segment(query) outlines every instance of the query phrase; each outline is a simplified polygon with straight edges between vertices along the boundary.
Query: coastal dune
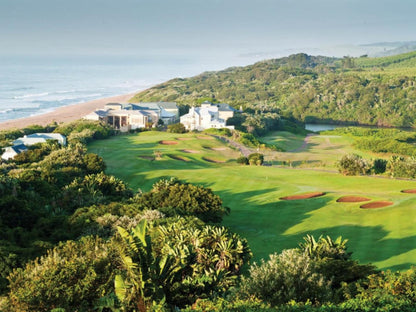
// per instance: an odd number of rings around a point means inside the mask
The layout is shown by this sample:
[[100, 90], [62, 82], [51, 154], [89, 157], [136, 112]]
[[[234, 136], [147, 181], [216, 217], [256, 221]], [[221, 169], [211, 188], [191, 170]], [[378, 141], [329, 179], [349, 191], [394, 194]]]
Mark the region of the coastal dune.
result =
[[0, 123], [0, 130], [18, 129], [26, 127], [30, 125], [38, 125], [45, 126], [54, 122], [60, 123], [73, 121], [81, 118], [91, 112], [104, 107], [105, 104], [112, 102], [126, 102], [134, 96], [138, 92], [104, 98], [97, 99], [90, 101], [71, 105], [58, 108], [54, 111], [39, 115], [22, 118], [8, 121]]

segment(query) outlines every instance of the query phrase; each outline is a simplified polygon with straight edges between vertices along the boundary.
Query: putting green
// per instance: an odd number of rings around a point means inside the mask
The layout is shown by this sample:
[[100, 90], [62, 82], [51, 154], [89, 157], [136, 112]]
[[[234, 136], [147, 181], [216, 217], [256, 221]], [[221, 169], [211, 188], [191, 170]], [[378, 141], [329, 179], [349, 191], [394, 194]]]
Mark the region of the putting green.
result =
[[[121, 136], [95, 142], [89, 146], [89, 151], [101, 155], [107, 163], [107, 174], [112, 174], [126, 181], [134, 190], [138, 188], [147, 191], [155, 181], [162, 177], [174, 176], [191, 183], [200, 184], [210, 188], [223, 199], [224, 205], [230, 207], [232, 213], [224, 219], [224, 225], [248, 239], [256, 261], [282, 249], [296, 247], [306, 234], [318, 235], [342, 236], [349, 239], [349, 249], [354, 252], [353, 256], [364, 263], [371, 262], [380, 268], [405, 269], [416, 262], [416, 235], [414, 227], [416, 219], [416, 194], [404, 194], [400, 190], [416, 188], [416, 182], [368, 177], [347, 177], [336, 173], [314, 170], [267, 167], [238, 166], [234, 161], [240, 153], [228, 147], [218, 140], [199, 140], [195, 134], [185, 134], [180, 136], [189, 140], [177, 140], [179, 144], [162, 146], [158, 143], [163, 140], [175, 140], [179, 135], [152, 131], [138, 134]], [[359, 209], [360, 203], [341, 203], [336, 201], [339, 197], [352, 194], [370, 198], [375, 201], [392, 201], [392, 206], [376, 209]], [[324, 196], [302, 200], [284, 201], [280, 197], [308, 192], [325, 192]], [[153, 156], [156, 152], [161, 154], [160, 160], [150, 160], [142, 157], [146, 155]], [[203, 157], [224, 161], [225, 163], [206, 162]], [[188, 161], [176, 160], [175, 157], [185, 157]], [[199, 153], [185, 153], [186, 150], [199, 151]]]

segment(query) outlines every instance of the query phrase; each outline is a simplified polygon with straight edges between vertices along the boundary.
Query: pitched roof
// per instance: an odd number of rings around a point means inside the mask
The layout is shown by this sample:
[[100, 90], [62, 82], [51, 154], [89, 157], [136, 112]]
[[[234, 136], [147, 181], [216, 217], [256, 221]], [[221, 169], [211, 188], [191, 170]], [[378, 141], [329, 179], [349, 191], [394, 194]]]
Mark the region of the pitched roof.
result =
[[109, 103], [105, 104], [106, 107], [113, 106], [119, 106], [120, 109], [125, 109], [127, 110], [132, 109], [131, 104], [129, 103], [116, 103], [112, 102], [114, 103]]
[[135, 110], [160, 110], [159, 104], [154, 102], [151, 102], [147, 103], [139, 103], [131, 104], [134, 111]]
[[13, 141], [13, 144], [17, 146], [18, 145], [33, 145], [39, 143], [46, 143], [46, 139], [42, 137], [34, 137], [30, 138], [25, 136], [17, 139]]
[[159, 106], [165, 109], [178, 109], [176, 102], [158, 102]]
[[50, 139], [54, 139], [58, 140], [63, 139], [66, 137], [59, 133], [35, 133], [25, 136], [28, 138], [41, 138]]
[[228, 104], [224, 103], [219, 103], [217, 104], [216, 104], [218, 108], [219, 111], [236, 111], [236, 109], [235, 109]]
[[44, 143], [48, 140], [57, 140], [60, 144], [65, 145], [66, 143], [66, 138], [62, 134], [56, 133], [33, 133], [35, 134], [26, 135], [13, 141], [13, 145], [17, 145], [22, 144], [27, 145], [31, 145], [39, 143]]
[[110, 110], [109, 112], [108, 110], [107, 116], [141, 116], [145, 115], [143, 111], [137, 110]]
[[178, 109], [176, 102], [142, 102], [138, 103], [133, 103], [129, 104], [132, 105], [133, 109], [137, 110], [144, 109], [158, 110], [162, 108], [165, 109]]
[[92, 113], [90, 114], [95, 114], [99, 116], [99, 117], [103, 117], [107, 116], [108, 112], [107, 110], [97, 110]]
[[27, 147], [23, 144], [17, 144], [19, 145], [15, 145], [9, 148], [13, 149], [17, 154], [18, 154], [27, 150]]
[[23, 144], [19, 144], [17, 145], [9, 146], [2, 149], [6, 152], [9, 152], [11, 150], [15, 152], [17, 154], [21, 153], [22, 152], [27, 150], [27, 147]]

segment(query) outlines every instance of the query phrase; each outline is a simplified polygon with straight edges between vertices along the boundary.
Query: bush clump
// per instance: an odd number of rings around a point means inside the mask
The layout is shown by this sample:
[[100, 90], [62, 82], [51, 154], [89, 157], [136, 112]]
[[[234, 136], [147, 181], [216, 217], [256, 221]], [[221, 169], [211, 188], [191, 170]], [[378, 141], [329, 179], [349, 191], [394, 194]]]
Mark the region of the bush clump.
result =
[[214, 194], [211, 189], [186, 183], [183, 183], [175, 179], [162, 179], [154, 184], [152, 190], [147, 193], [140, 194], [136, 196], [135, 201], [141, 209], [159, 210], [168, 216], [182, 215], [183, 216], [192, 215], [197, 217], [206, 222], [221, 222], [224, 215], [228, 213], [228, 208], [222, 206], [222, 201], [219, 196]]
[[243, 156], [242, 156], [238, 158], [237, 159], [236, 161], [238, 164], [247, 165], [249, 164], [249, 161], [247, 157]]
[[182, 123], [175, 123], [177, 124], [172, 124], [167, 126], [167, 131], [173, 133], [186, 133], [187, 131], [185, 127]]
[[248, 161], [250, 165], [254, 165], [261, 166], [263, 164], [264, 160], [264, 155], [260, 153], [253, 153], [248, 156]]
[[371, 169], [371, 166], [369, 162], [361, 157], [360, 155], [354, 154], [345, 154], [341, 159], [338, 164], [338, 168], [340, 173], [344, 175], [365, 175], [369, 173]]

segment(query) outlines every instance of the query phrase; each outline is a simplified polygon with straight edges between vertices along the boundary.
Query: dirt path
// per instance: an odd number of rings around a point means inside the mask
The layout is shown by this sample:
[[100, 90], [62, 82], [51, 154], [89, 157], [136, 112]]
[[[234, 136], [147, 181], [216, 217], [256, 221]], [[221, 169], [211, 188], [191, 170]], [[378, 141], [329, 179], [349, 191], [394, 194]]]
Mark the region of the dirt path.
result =
[[244, 157], [247, 157], [252, 153], [258, 152], [254, 149], [252, 149], [247, 147], [240, 143], [234, 141], [225, 137], [217, 136], [214, 135], [214, 137], [224, 142], [229, 144], [234, 147], [238, 149]]
[[300, 152], [306, 150], [307, 147], [309, 143], [310, 139], [312, 136], [316, 136], [318, 134], [307, 134], [303, 142], [302, 146], [299, 147], [295, 149], [287, 151], [289, 153], [295, 153]]

